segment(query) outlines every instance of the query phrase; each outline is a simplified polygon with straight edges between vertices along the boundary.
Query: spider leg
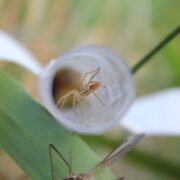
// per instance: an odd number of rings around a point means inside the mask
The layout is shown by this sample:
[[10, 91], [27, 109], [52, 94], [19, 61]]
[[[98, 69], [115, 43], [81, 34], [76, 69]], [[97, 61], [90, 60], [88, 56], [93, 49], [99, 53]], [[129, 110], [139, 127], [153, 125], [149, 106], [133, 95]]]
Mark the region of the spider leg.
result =
[[[84, 107], [82, 105], [83, 97], [79, 95], [75, 95], [73, 98], [74, 102], [74, 105], [72, 105], [76, 108], [75, 105], [77, 101], [78, 103], [79, 101], [80, 109], [80, 113], [82, 117], [83, 115], [82, 107]], [[76, 116], [78, 117], [78, 114], [77, 109], [75, 109]]]
[[73, 103], [73, 108], [75, 108], [76, 103], [76, 99], [74, 95], [73, 97], [73, 101], [72, 105]]
[[93, 73], [93, 74], [88, 82], [92, 81], [92, 79], [97, 75], [95, 74], [99, 73], [100, 69], [99, 67], [98, 69], [85, 73], [82, 79], [81, 84], [82, 85], [88, 75]]
[[62, 97], [58, 100], [56, 104], [58, 108], [60, 105], [60, 107], [64, 107], [63, 106], [66, 100], [66, 98], [64, 96]]
[[100, 87], [102, 87], [106, 89], [107, 89], [107, 87], [103, 85], [100, 85]]
[[92, 93], [103, 106], [105, 106], [105, 104], [103, 102], [96, 93], [92, 91]]
[[98, 68], [98, 69], [94, 71], [94, 73], [89, 80], [88, 83], [90, 83], [96, 75], [100, 72], [100, 68]]
[[80, 113], [81, 117], [84, 117], [83, 109], [82, 100], [79, 101], [80, 105]]
[[78, 117], [77, 111], [76, 108], [76, 98], [77, 97], [73, 96], [73, 102], [72, 103], [73, 107], [76, 117]]
[[81, 95], [79, 93], [76, 89], [74, 89], [70, 91], [63, 96], [57, 101], [56, 105], [59, 107], [60, 105], [61, 109], [64, 105], [66, 101], [66, 99], [72, 95], [76, 97], [80, 98]]
[[80, 103], [81, 116], [82, 115], [83, 117], [82, 107], [83, 95], [82, 97], [78, 90], [74, 89], [70, 91], [60, 98], [56, 104], [57, 106], [62, 108], [63, 107], [65, 103], [67, 98], [71, 96], [73, 96], [72, 99], [73, 97], [72, 102], [72, 106], [75, 111], [75, 113], [77, 116], [78, 118], [78, 114], [76, 110], [76, 101]]

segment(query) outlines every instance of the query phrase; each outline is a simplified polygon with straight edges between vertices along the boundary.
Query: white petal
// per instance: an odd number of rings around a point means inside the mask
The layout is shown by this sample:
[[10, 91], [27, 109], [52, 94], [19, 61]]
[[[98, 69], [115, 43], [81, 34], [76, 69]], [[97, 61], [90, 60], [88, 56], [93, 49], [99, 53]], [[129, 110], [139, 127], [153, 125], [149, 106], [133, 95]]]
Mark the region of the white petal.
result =
[[139, 132], [144, 132], [148, 135], [180, 135], [180, 88], [173, 88], [175, 89], [171, 89], [147, 96], [138, 98], [137, 99], [130, 110], [125, 116], [121, 122], [119, 124], [123, 126], [129, 130], [136, 133]]
[[42, 66], [39, 64], [37, 59], [32, 55], [22, 46], [13, 38], [6, 33], [2, 31], [0, 31], [0, 61], [7, 61], [16, 63], [20, 65], [34, 73], [34, 74], [39, 75], [42, 69]]

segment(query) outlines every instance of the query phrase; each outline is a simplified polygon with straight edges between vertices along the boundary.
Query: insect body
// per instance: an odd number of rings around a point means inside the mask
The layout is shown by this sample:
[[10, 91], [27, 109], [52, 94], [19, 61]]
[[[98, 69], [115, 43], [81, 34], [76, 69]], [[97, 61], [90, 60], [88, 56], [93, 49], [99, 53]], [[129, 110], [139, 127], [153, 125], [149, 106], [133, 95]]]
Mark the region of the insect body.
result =
[[[104, 88], [106, 87], [102, 85], [101, 84], [99, 81], [93, 81], [94, 77], [100, 72], [100, 68], [99, 68], [95, 70], [90, 72], [87, 72], [84, 76], [81, 82], [80, 83], [80, 89], [73, 89], [68, 92], [61, 97], [59, 99], [56, 104], [57, 106], [62, 108], [65, 104], [68, 98], [72, 96], [73, 97], [72, 101], [73, 107], [75, 106], [76, 102], [80, 102], [80, 103], [88, 96], [92, 93], [98, 100], [102, 105], [105, 105], [95, 92], [95, 91], [101, 87], [105, 87]], [[93, 74], [92, 75], [87, 83], [83, 86], [83, 84], [86, 78], [89, 74]]]
[[[130, 137], [123, 143], [108, 155], [99, 163], [91, 170], [89, 172], [80, 174], [78, 175], [74, 175], [74, 173], [72, 171], [71, 165], [67, 162], [61, 154], [55, 147], [54, 145], [50, 144], [49, 147], [49, 153], [51, 165], [51, 170], [52, 180], [55, 180], [53, 168], [52, 159], [52, 150], [54, 150], [62, 159], [69, 169], [69, 174], [68, 176], [63, 178], [63, 180], [94, 180], [94, 175], [96, 172], [98, 170], [104, 167], [109, 166], [116, 162], [119, 158], [123, 157], [130, 149], [144, 137], [144, 134], [140, 134]], [[122, 180], [125, 178], [121, 177], [116, 180]]]

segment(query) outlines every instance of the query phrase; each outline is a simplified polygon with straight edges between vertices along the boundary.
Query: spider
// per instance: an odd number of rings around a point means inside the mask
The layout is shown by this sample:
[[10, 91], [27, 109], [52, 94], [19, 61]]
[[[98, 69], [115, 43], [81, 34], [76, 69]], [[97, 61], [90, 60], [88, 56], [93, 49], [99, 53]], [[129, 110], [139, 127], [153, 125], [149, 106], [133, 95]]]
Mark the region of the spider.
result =
[[[97, 81], [93, 81], [94, 77], [100, 72], [100, 68], [96, 68], [98, 69], [85, 73], [85, 74], [82, 79], [80, 83], [80, 89], [75, 88], [71, 90], [66, 93], [61, 97], [59, 99], [56, 104], [58, 107], [63, 108], [68, 98], [72, 96], [73, 97], [72, 102], [73, 107], [75, 107], [77, 101], [81, 103], [85, 98], [91, 94], [93, 94], [101, 104], [105, 106], [105, 104], [103, 102], [95, 92], [95, 91], [101, 87], [105, 88], [107, 88], [100, 83], [102, 82]], [[83, 86], [83, 84], [86, 78], [89, 74], [92, 74], [88, 82]]]

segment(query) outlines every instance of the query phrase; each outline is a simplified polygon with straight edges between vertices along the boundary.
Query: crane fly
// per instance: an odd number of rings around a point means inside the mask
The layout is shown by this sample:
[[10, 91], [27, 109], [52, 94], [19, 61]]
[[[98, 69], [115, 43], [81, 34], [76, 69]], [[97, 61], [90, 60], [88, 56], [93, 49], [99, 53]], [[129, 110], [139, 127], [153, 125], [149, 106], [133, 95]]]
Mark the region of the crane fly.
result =
[[[75, 81], [72, 83], [77, 86], [74, 88], [70, 90], [58, 99], [56, 103], [57, 107], [61, 107], [60, 108], [64, 107], [65, 104], [68, 98], [72, 96], [72, 104], [74, 108], [75, 106], [77, 101], [81, 103], [85, 98], [91, 94], [93, 94], [102, 105], [105, 105], [96, 93], [95, 91], [101, 87], [107, 88], [101, 84], [101, 82], [93, 80], [98, 73], [100, 72], [100, 68], [96, 68], [98, 69], [85, 73], [85, 74], [80, 82], [78, 82], [77, 78], [75, 83]], [[86, 84], [84, 85], [83, 86], [85, 79], [86, 81], [87, 76], [89, 75], [92, 74], [90, 78]], [[72, 77], [73, 78], [75, 79], [76, 78]]]
[[[139, 134], [130, 137], [126, 140], [119, 146], [113, 151], [109, 154], [100, 162], [93, 168], [88, 172], [86, 173], [82, 173], [78, 175], [75, 175], [72, 170], [72, 168], [69, 162], [66, 161], [66, 160], [61, 153], [57, 150], [53, 144], [50, 144], [49, 147], [49, 154], [51, 166], [51, 172], [52, 180], [55, 180], [53, 165], [52, 156], [52, 150], [56, 152], [64, 162], [68, 168], [69, 170], [69, 175], [63, 178], [62, 180], [94, 180], [94, 176], [97, 170], [101, 169], [101, 168], [109, 166], [116, 162], [119, 158], [123, 157], [128, 151], [144, 137], [144, 134]], [[121, 177], [116, 180], [122, 180], [125, 178]]]

